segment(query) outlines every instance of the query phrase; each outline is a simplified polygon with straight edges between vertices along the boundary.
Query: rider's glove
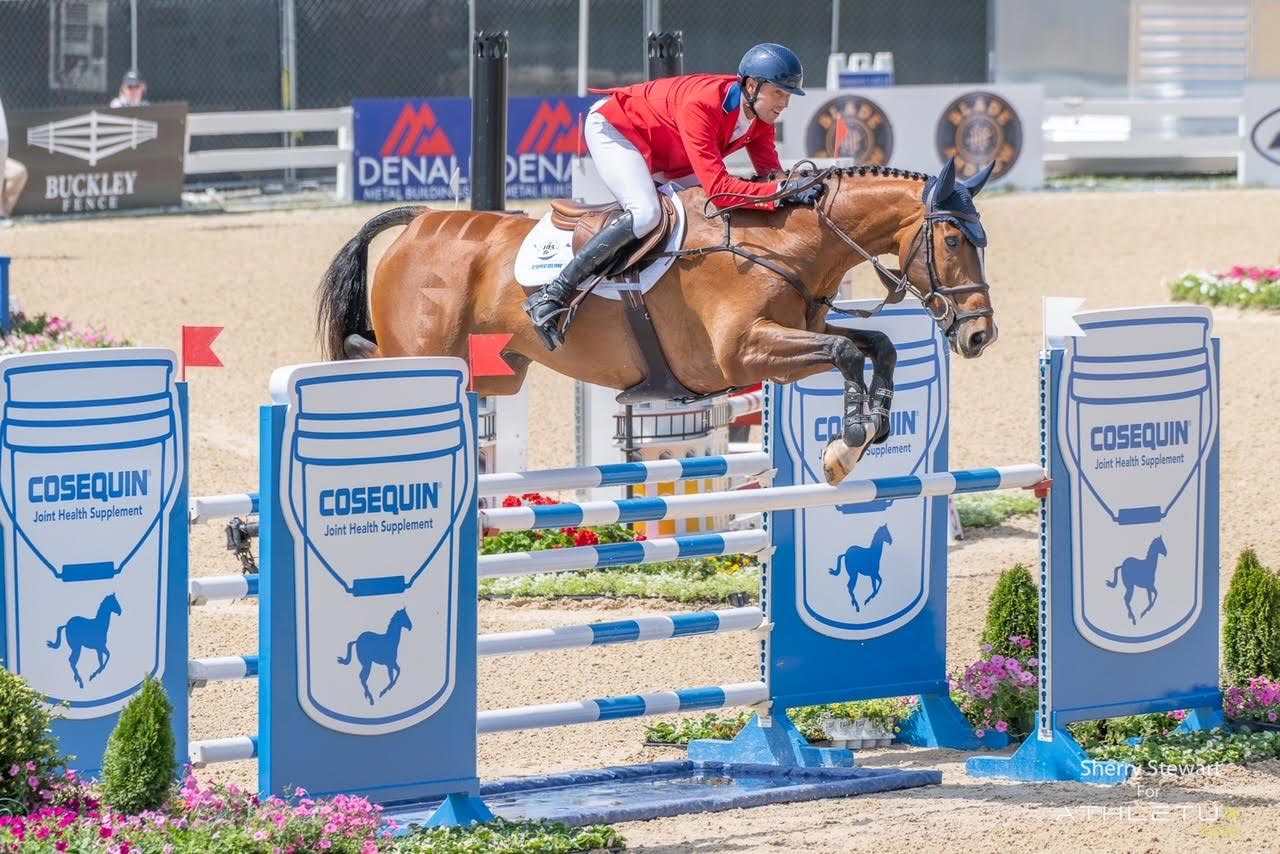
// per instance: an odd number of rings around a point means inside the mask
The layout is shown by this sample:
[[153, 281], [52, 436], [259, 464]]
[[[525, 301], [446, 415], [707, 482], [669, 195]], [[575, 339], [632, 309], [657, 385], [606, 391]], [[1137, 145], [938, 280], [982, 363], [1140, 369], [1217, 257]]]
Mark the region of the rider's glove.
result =
[[[778, 201], [779, 205], [797, 205], [814, 206], [826, 190], [825, 182], [817, 182], [806, 188], [782, 197]], [[781, 183], [779, 189], [785, 192], [793, 191], [811, 181], [811, 178], [792, 178]]]

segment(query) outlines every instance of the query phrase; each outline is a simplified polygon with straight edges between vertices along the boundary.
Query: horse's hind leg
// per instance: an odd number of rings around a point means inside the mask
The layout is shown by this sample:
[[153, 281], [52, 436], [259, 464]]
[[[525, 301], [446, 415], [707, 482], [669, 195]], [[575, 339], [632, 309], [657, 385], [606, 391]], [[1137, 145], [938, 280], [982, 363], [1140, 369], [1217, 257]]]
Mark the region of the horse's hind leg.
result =
[[1126, 592], [1124, 598], [1126, 609], [1131, 622], [1136, 626], [1136, 617], [1135, 617], [1131, 607], [1131, 600], [1132, 600], [1135, 588], [1132, 586], [1126, 586]]
[[[77, 668], [78, 663], [82, 649], [82, 647], [72, 645], [69, 661], [73, 674], [73, 678], [78, 686], [83, 689], [85, 687]], [[70, 646], [70, 639], [68, 639], [69, 643]]]
[[368, 700], [370, 705], [374, 705], [374, 699], [370, 691], [368, 684], [368, 678], [371, 672], [372, 664], [361, 659], [361, 669], [359, 673], [359, 678], [362, 685], [364, 694]]
[[857, 600], [856, 593], [856, 584], [859, 576], [856, 570], [849, 571], [849, 581], [847, 585], [850, 600], [856, 612], [860, 612], [860, 606]]

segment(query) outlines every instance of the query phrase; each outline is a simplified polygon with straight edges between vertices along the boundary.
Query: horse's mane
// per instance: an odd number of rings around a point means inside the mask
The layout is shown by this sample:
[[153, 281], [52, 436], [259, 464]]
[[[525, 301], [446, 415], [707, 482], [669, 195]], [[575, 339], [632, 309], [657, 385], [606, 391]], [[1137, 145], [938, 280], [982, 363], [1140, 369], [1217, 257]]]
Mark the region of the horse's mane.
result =
[[753, 176], [752, 181], [763, 181], [778, 180], [785, 177], [810, 177], [822, 173], [832, 176], [854, 177], [858, 176], [891, 177], [909, 180], [928, 181], [932, 176], [925, 173], [885, 166], [864, 164], [830, 169], [831, 170], [804, 169], [790, 172], [776, 170], [764, 175]]

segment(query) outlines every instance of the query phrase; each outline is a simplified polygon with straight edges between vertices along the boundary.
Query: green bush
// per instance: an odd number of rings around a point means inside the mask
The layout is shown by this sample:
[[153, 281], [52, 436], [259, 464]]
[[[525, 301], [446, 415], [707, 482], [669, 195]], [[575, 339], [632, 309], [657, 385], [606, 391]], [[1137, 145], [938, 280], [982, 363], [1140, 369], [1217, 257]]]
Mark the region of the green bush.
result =
[[983, 643], [991, 646], [991, 653], [1023, 660], [1029, 655], [1028, 650], [1011, 639], [1015, 637], [1028, 638], [1031, 642], [1030, 653], [1035, 655], [1038, 650], [1039, 611], [1040, 605], [1039, 592], [1029, 570], [1020, 563], [1002, 572], [989, 599], [988, 610], [982, 638]]
[[0, 814], [25, 813], [36, 806], [41, 785], [31, 786], [31, 778], [45, 784], [58, 774], [69, 758], [59, 753], [56, 738], [50, 733], [55, 715], [48, 706], [48, 699], [31, 688], [24, 679], [0, 666]]
[[569, 854], [573, 852], [599, 852], [625, 849], [626, 841], [612, 826], [601, 824], [578, 828], [570, 828], [559, 822], [533, 821], [511, 821], [498, 818], [489, 823], [467, 827], [433, 828], [413, 828], [413, 832], [394, 841], [390, 849], [400, 854], [468, 854], [475, 851], [490, 854], [526, 854], [533, 851], [542, 854]]
[[1224, 604], [1225, 618], [1223, 628], [1223, 661], [1228, 680], [1233, 684], [1243, 685], [1256, 676], [1280, 677], [1280, 576], [1262, 565], [1253, 549], [1249, 548], [1241, 553]]
[[1004, 493], [976, 493], [956, 496], [955, 506], [961, 525], [964, 529], [1000, 526], [1011, 516], [1035, 514], [1039, 511], [1040, 500], [1031, 495]]
[[175, 756], [176, 744], [172, 726], [172, 707], [160, 682], [147, 675], [144, 680], [143, 688], [123, 709], [119, 720], [108, 741], [102, 771], [102, 794], [104, 802], [123, 813], [134, 814], [147, 810], [160, 809], [166, 802], [176, 781], [177, 764]]

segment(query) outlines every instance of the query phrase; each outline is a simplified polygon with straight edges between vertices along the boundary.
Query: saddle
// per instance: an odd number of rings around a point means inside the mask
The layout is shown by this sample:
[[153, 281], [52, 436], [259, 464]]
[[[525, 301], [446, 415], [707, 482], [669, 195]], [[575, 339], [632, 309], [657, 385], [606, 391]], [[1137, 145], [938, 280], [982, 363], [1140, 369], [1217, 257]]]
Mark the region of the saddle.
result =
[[[637, 385], [620, 393], [615, 399], [619, 404], [628, 404], [702, 399], [711, 395], [699, 395], [686, 388], [675, 376], [668, 362], [645, 304], [643, 294], [638, 289], [623, 292], [622, 299], [626, 316], [647, 368], [645, 378]], [[551, 223], [559, 229], [572, 232], [572, 248], [575, 255], [592, 236], [623, 212], [623, 208], [617, 201], [601, 204], [581, 204], [569, 199], [551, 200]], [[640, 268], [650, 256], [661, 251], [679, 220], [674, 205], [678, 203], [665, 193], [659, 193], [660, 209], [660, 223], [631, 249], [621, 254], [618, 261], [600, 275], [604, 279], [638, 281]], [[574, 317], [572, 308], [565, 329]], [[590, 287], [577, 300], [584, 298]]]
[[[572, 249], [575, 256], [587, 241], [624, 211], [621, 204], [616, 201], [600, 204], [581, 204], [569, 199], [555, 199], [550, 202], [551, 210], [551, 223], [559, 229], [573, 232]], [[616, 278], [629, 271], [633, 273], [652, 252], [663, 247], [676, 223], [676, 214], [671, 197], [659, 192], [660, 210], [660, 223], [631, 249], [621, 255], [619, 261], [611, 266], [604, 278]]]

